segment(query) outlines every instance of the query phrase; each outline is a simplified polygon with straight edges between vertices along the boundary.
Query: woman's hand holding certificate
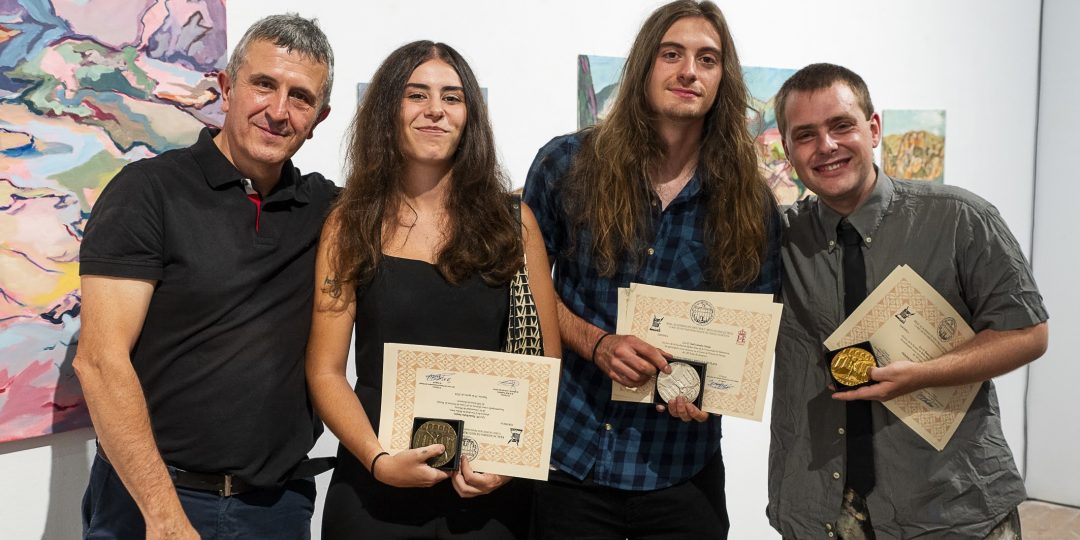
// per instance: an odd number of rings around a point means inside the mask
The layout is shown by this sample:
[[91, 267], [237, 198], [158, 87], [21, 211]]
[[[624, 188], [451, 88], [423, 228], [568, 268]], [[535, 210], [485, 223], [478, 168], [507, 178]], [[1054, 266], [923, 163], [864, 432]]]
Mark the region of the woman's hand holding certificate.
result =
[[383, 390], [378, 441], [389, 451], [409, 449], [419, 428], [430, 431], [420, 442], [437, 441], [446, 445], [448, 459], [435, 465], [454, 472], [454, 487], [463, 496], [473, 496], [492, 491], [504, 481], [498, 475], [546, 480], [548, 475], [560, 365], [559, 359], [497, 352], [387, 343], [384, 350]]

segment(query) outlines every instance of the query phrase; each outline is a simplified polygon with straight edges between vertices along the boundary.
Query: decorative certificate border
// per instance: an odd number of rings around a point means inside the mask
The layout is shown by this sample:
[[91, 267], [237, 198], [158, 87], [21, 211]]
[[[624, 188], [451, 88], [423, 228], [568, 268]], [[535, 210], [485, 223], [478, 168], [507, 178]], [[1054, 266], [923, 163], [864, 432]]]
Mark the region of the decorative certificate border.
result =
[[[479, 443], [478, 457], [472, 463], [478, 470], [506, 474], [492, 468], [491, 464], [513, 466], [512, 476], [523, 476], [517, 468], [548, 471], [554, 420], [554, 408], [558, 385], [559, 361], [553, 358], [518, 355], [496, 352], [396, 344], [387, 343], [384, 350], [384, 370], [393, 369], [392, 382], [388, 379], [390, 371], [384, 372], [383, 404], [382, 421], [386, 420], [388, 410], [392, 415], [390, 435], [383, 444], [395, 450], [409, 449], [410, 444], [417, 384], [417, 370], [424, 369], [511, 378], [528, 382], [525, 425], [520, 446]], [[392, 399], [392, 407], [388, 409], [387, 399]], [[467, 430], [469, 419], [465, 418]]]

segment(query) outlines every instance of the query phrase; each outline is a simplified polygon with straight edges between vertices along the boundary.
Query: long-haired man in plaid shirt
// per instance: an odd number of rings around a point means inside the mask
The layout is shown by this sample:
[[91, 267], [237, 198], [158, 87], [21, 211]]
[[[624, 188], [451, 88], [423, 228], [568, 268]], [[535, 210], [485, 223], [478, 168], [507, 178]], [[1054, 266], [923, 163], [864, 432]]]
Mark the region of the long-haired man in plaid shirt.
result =
[[523, 192], [543, 231], [560, 299], [559, 322], [565, 346], [549, 483], [540, 485], [535, 509], [539, 538], [683, 539], [726, 538], [728, 525], [724, 493], [724, 468], [720, 451], [721, 421], [680, 398], [660, 407], [610, 401], [611, 383], [639, 387], [660, 370], [668, 371], [666, 354], [631, 335], [615, 335], [618, 288], [633, 282], [690, 290], [777, 292], [779, 217], [772, 197], [758, 171], [753, 144], [745, 126], [746, 90], [733, 40], [720, 10], [710, 2], [680, 0], [658, 8], [644, 23], [629, 54], [619, 91], [610, 114], [595, 128], [553, 139], [537, 153]]

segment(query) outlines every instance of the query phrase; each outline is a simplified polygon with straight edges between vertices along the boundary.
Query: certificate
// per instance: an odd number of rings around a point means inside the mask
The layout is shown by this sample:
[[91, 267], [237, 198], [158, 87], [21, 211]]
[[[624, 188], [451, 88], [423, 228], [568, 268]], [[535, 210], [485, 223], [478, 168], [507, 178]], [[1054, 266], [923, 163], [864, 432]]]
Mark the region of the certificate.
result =
[[[827, 348], [834, 349], [869, 340], [882, 366], [898, 360], [924, 362], [940, 356], [973, 337], [974, 332], [948, 302], [910, 267], [903, 265], [894, 270], [858, 307], [824, 343]], [[982, 383], [972, 383], [964, 385], [923, 389], [883, 402], [888, 409], [936, 449], [942, 450], [955, 432]]]
[[379, 441], [390, 453], [410, 449], [414, 419], [418, 417], [464, 420], [461, 454], [469, 458], [472, 469], [488, 473], [543, 480], [548, 476], [560, 366], [559, 359], [497, 352], [387, 343], [385, 347]]
[[[639, 284], [632, 284], [629, 288], [620, 291], [617, 333], [634, 335], [646, 342], [678, 358], [700, 362], [707, 364], [702, 405], [703, 411], [761, 421], [779, 327], [782, 304], [773, 303], [771, 294], [729, 293], [689, 291]], [[651, 381], [637, 388], [631, 388], [612, 382], [612, 400], [645, 403], [654, 403], [655, 382]]]

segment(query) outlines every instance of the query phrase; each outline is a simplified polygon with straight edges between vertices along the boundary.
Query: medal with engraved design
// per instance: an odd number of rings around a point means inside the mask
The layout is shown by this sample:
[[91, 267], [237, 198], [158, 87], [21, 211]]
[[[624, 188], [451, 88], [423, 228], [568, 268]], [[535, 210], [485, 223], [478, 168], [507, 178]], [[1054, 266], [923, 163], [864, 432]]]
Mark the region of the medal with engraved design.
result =
[[668, 363], [672, 370], [670, 374], [659, 372], [656, 379], [656, 395], [659, 401], [666, 404], [680, 396], [684, 397], [687, 402], [700, 406], [700, 399], [703, 393], [704, 378], [706, 365], [702, 363], [685, 360], [674, 360]]
[[458, 452], [458, 442], [461, 436], [459, 431], [445, 421], [439, 420], [425, 420], [415, 428], [412, 439], [412, 448], [418, 448], [440, 443], [445, 447], [442, 453], [428, 460], [428, 465], [435, 468], [439, 468], [451, 463], [454, 459]]
[[864, 385], [871, 382], [869, 374], [871, 368], [877, 365], [875, 356], [868, 342], [843, 348], [830, 353], [830, 373], [838, 385], [845, 387], [855, 387]]

